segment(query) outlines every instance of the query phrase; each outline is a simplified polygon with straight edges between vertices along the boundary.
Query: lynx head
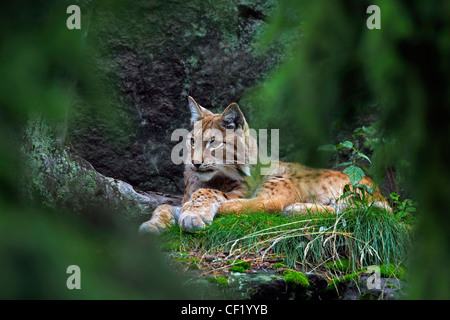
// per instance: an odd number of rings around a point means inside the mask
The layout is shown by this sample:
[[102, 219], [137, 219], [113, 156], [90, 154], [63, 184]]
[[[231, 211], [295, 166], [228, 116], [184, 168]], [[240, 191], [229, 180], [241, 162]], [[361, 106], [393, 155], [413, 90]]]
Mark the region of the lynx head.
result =
[[215, 114], [199, 105], [192, 97], [188, 97], [188, 101], [191, 112], [191, 125], [192, 129], [187, 138], [187, 142], [190, 153], [187, 164], [195, 173], [198, 178], [203, 181], [208, 181], [217, 176], [224, 176], [238, 180], [243, 179], [243, 176], [250, 174], [249, 162], [255, 153], [256, 142], [250, 135], [250, 131], [244, 116], [236, 103], [231, 103], [221, 114]]

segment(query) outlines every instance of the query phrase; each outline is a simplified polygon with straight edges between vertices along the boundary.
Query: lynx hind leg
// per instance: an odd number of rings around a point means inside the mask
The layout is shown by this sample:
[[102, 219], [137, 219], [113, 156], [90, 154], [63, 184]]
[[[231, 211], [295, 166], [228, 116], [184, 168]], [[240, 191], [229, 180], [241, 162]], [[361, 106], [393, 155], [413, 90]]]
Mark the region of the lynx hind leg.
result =
[[317, 212], [324, 213], [335, 214], [336, 212], [334, 208], [330, 206], [326, 205], [322, 205], [311, 203], [302, 203], [298, 202], [288, 206], [282, 211], [282, 214], [286, 216], [291, 216], [300, 214], [304, 214], [319, 213]]
[[174, 224], [179, 215], [180, 207], [174, 207], [170, 205], [164, 204], [166, 205], [161, 205], [156, 208], [152, 215], [151, 219], [148, 221], [143, 223], [139, 228], [139, 233], [143, 234], [156, 233], [160, 233], [164, 231], [170, 225]]
[[[359, 207], [353, 202], [349, 199], [341, 199], [330, 205], [335, 209], [335, 210], [337, 214], [339, 214], [349, 210], [356, 209]], [[369, 206], [377, 207], [386, 211], [387, 212], [391, 213], [392, 209], [388, 203], [384, 199], [380, 200], [376, 200], [374, 199], [371, 201], [369, 201]]]
[[392, 213], [392, 209], [388, 202], [384, 200], [382, 201], [375, 201], [372, 203], [372, 207], [373, 206], [383, 209], [387, 212]]

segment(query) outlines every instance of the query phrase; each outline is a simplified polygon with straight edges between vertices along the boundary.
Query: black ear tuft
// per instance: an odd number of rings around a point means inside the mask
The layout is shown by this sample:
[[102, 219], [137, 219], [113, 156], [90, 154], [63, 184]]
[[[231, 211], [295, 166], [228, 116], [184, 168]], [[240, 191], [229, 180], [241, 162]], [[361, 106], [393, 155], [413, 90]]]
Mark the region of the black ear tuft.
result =
[[222, 126], [226, 129], [236, 129], [243, 128], [245, 119], [239, 107], [236, 103], [232, 103], [225, 109], [221, 116], [222, 122]]

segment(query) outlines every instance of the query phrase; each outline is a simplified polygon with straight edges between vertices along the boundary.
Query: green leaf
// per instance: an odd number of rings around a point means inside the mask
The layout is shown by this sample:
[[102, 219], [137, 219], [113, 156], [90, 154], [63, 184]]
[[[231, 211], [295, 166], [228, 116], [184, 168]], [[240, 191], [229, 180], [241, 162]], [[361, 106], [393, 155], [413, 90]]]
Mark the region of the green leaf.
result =
[[370, 158], [366, 155], [360, 152], [359, 151], [357, 155], [360, 157], [365, 159], [369, 161], [370, 164], [371, 162]]
[[367, 127], [363, 126], [362, 129], [370, 135], [374, 135], [376, 132], [375, 126], [374, 128], [373, 126]]
[[356, 163], [356, 165], [357, 165], [362, 169], [368, 174], [370, 174], [369, 170], [367, 169], [369, 168], [367, 168], [361, 164], [360, 163]]
[[373, 195], [374, 191], [375, 190], [371, 187], [367, 185], [361, 184], [358, 184], [354, 185], [354, 187], [355, 189], [359, 189], [364, 192], [366, 192], [370, 195]]
[[354, 165], [350, 165], [352, 166], [347, 167], [343, 172], [347, 174], [349, 178], [352, 185], [354, 185], [358, 183], [365, 175], [363, 170], [360, 168]]
[[335, 166], [347, 166], [353, 164], [353, 162], [342, 162], [344, 163], [340, 163]]
[[337, 150], [342, 148], [343, 147], [350, 149], [353, 147], [353, 143], [352, 142], [347, 140], [348, 141], [345, 141], [339, 144], [336, 149], [337, 149]]
[[389, 195], [393, 200], [398, 201], [400, 196], [400, 195], [394, 192], [393, 192]]

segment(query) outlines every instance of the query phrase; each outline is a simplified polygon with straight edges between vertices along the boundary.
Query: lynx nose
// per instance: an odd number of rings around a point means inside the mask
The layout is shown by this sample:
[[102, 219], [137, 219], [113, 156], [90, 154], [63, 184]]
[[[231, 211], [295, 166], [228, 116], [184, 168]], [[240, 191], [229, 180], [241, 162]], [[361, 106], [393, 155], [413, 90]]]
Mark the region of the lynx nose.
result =
[[191, 162], [193, 166], [197, 169], [202, 165], [202, 163], [198, 163], [194, 162], [194, 160], [191, 161]]

